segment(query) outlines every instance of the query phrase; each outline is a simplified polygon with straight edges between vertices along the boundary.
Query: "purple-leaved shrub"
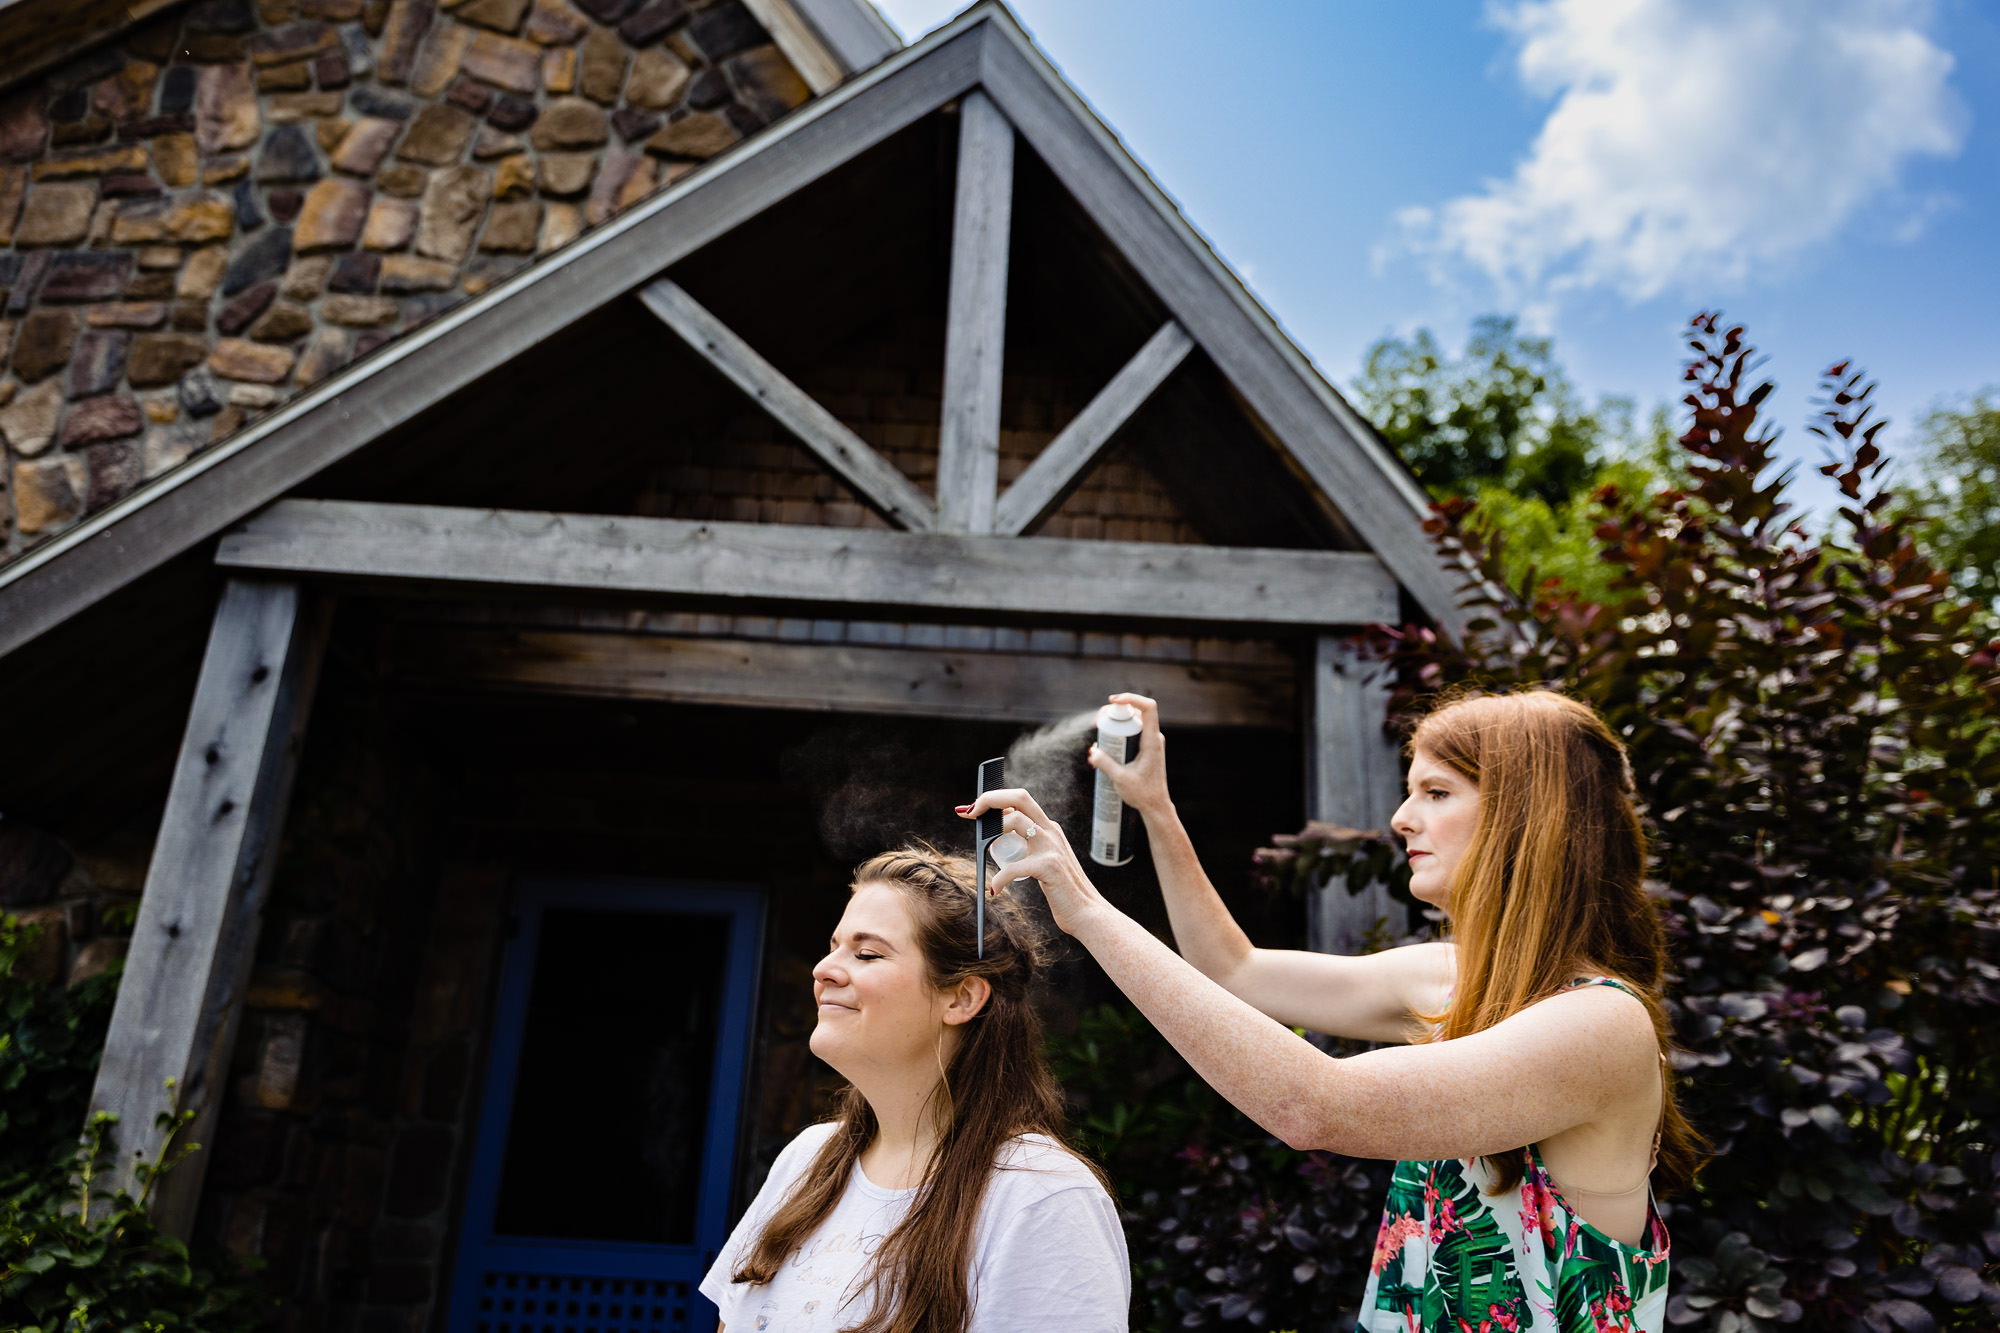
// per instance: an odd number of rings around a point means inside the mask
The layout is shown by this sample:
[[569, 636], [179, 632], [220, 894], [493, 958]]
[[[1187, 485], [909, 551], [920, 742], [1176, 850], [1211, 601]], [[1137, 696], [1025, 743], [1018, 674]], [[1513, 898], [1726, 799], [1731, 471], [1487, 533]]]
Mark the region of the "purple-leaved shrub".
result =
[[[1815, 431], [1829, 444], [1841, 507], [1826, 531], [1800, 520], [1760, 410], [1773, 386], [1756, 382], [1744, 332], [1705, 314], [1690, 329], [1686, 487], [1645, 496], [1598, 492], [1608, 593], [1595, 600], [1532, 572], [1506, 587], [1500, 534], [1482, 534], [1466, 501], [1440, 504], [1426, 527], [1441, 554], [1464, 569], [1468, 633], [1454, 645], [1423, 625], [1380, 630], [1383, 665], [1399, 682], [1390, 726], [1402, 725], [1436, 690], [1460, 684], [1557, 687], [1596, 706], [1627, 741], [1653, 844], [1653, 883], [1673, 941], [1677, 1067], [1687, 1111], [1717, 1151], [1697, 1190], [1667, 1205], [1673, 1238], [1672, 1326], [1721, 1333], [1833, 1330], [1909, 1333], [2000, 1329], [2000, 1142], [2000, 722], [2000, 648], [1989, 611], [1961, 597], [1892, 503], [1868, 383], [1843, 363], [1826, 373]], [[1172, 1058], [1106, 1013], [1092, 1020], [1135, 1052], [1084, 1036], [1065, 1049], [1087, 1103], [1085, 1131], [1120, 1179], [1142, 1302], [1152, 1327], [1333, 1327], [1361, 1293], [1380, 1205], [1383, 1164], [1288, 1152], [1189, 1080], [1145, 1075], [1145, 1062]], [[1386, 838], [1338, 841], [1316, 827], [1260, 854], [1262, 874], [1285, 887], [1397, 874]]]

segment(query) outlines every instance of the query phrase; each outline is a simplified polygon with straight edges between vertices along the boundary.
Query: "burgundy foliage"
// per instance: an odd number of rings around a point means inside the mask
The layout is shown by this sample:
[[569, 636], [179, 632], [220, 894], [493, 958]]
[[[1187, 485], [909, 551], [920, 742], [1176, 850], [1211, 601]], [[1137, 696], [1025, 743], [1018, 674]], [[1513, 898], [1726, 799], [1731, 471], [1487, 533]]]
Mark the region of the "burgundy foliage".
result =
[[[1403, 719], [1436, 690], [1458, 684], [1554, 686], [1595, 705], [1627, 740], [1654, 847], [1653, 883], [1674, 944], [1677, 1065], [1687, 1110], [1717, 1151], [1696, 1192], [1667, 1205], [1674, 1241], [1671, 1325], [1727, 1333], [1798, 1329], [1917, 1333], [2000, 1328], [2000, 1161], [2000, 808], [2000, 653], [1990, 612], [1961, 598], [1891, 505], [1869, 383], [1843, 363], [1826, 372], [1818, 421], [1842, 504], [1829, 532], [1799, 519], [1760, 410], [1770, 394], [1740, 329], [1702, 315], [1690, 331], [1688, 487], [1645, 497], [1600, 490], [1602, 557], [1617, 573], [1602, 604], [1535, 575], [1504, 588], [1498, 538], [1482, 538], [1464, 501], [1439, 505], [1427, 527], [1439, 551], [1465, 569], [1469, 633], [1455, 646], [1421, 625], [1380, 631]], [[1313, 1327], [1358, 1298], [1380, 1199], [1381, 1164], [1275, 1152], [1253, 1125], [1209, 1108], [1169, 1177], [1127, 1196], [1134, 1254], [1158, 1311], [1185, 1326]], [[1261, 855], [1268, 877], [1296, 887], [1338, 872], [1359, 883], [1390, 860], [1383, 840], [1339, 843], [1312, 829]]]

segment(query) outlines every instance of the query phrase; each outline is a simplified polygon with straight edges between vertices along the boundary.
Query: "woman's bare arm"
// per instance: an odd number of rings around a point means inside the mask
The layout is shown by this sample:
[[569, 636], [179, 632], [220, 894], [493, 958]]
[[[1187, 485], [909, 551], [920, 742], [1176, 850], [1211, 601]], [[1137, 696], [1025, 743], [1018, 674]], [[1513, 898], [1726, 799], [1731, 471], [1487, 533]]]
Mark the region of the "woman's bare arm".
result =
[[1330, 1058], [1205, 975], [1096, 892], [1062, 833], [1023, 790], [987, 792], [969, 811], [1005, 807], [1005, 825], [1025, 835], [1031, 822], [1038, 830], [1033, 854], [1009, 865], [1008, 876], [1031, 876], [1041, 883], [1058, 924], [1087, 948], [1114, 981], [1205, 1081], [1264, 1128], [1295, 1148], [1323, 1148], [1352, 1155], [1402, 1159], [1470, 1156], [1509, 1150], [1605, 1118], [1655, 1094], [1659, 1054], [1649, 1015], [1632, 997], [1598, 986], [1555, 996], [1485, 1031], [1449, 1042], [1380, 1049], [1347, 1059]]
[[1480, 1155], [1518, 1148], [1602, 1117], [1632, 1099], [1649, 1095], [1658, 1078], [1656, 1039], [1647, 1013], [1633, 998], [1599, 986], [1558, 995], [1480, 1033], [1449, 1042], [1379, 1049], [1346, 1059], [1332, 1059], [1198, 973], [1137, 923], [1107, 906], [1080, 919], [1074, 933], [1111, 977], [1202, 1078], [1260, 1125], [1296, 1149], [1321, 1148], [1357, 1156], [1417, 1160]]
[[1416, 1013], [1436, 1012], [1444, 1004], [1452, 973], [1452, 946], [1442, 943], [1422, 944], [1357, 956], [1258, 948], [1251, 943], [1208, 878], [1172, 805], [1146, 819], [1149, 841], [1176, 945], [1184, 958], [1225, 989], [1283, 1025], [1369, 1042], [1407, 1042], [1413, 1037]]
[[1451, 946], [1434, 943], [1361, 957], [1257, 948], [1245, 935], [1206, 874], [1169, 795], [1165, 767], [1165, 742], [1155, 701], [1144, 696], [1123, 693], [1110, 698], [1138, 709], [1143, 726], [1138, 754], [1131, 764], [1121, 764], [1094, 750], [1090, 761], [1118, 786], [1121, 796], [1141, 814], [1176, 944], [1183, 957], [1226, 990], [1286, 1026], [1373, 1042], [1405, 1042], [1413, 1035], [1413, 1014], [1440, 1009], [1451, 977]]

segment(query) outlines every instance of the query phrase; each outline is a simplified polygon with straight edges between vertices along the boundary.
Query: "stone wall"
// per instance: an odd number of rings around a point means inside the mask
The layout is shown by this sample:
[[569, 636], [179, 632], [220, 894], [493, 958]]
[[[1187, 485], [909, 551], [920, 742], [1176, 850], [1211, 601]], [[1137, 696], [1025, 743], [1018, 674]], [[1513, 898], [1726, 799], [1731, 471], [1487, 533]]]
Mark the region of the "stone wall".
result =
[[26, 974], [52, 984], [73, 984], [101, 972], [124, 955], [129, 944], [129, 932], [146, 871], [150, 839], [109, 838], [102, 847], [78, 850], [51, 832], [14, 819], [0, 818], [0, 911], [38, 928], [37, 945]]
[[54, 72], [0, 96], [0, 561], [11, 559], [235, 432], [297, 393], [613, 216], [809, 98], [809, 88], [738, 0], [203, 0], [149, 21]]

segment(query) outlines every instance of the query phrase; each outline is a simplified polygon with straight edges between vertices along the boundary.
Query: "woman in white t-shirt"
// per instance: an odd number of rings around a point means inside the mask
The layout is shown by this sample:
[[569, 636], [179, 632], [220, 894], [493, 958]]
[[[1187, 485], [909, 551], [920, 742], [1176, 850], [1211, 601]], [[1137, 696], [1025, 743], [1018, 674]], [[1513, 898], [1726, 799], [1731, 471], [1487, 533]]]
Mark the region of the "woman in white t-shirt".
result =
[[806, 1129], [780, 1153], [764, 1186], [700, 1286], [731, 1333], [1036, 1333], [1104, 1333], [1128, 1328], [1130, 1265], [1117, 1213], [1096, 1169], [1065, 1146], [1061, 1094], [1043, 1055], [1041, 1027], [1027, 995], [1044, 963], [1039, 938], [1007, 898], [988, 902], [983, 958], [975, 924], [977, 881], [971, 861], [921, 847], [881, 854], [857, 868], [845, 912], [813, 977], [819, 1016], [810, 1049], [850, 1081], [835, 1119]]

